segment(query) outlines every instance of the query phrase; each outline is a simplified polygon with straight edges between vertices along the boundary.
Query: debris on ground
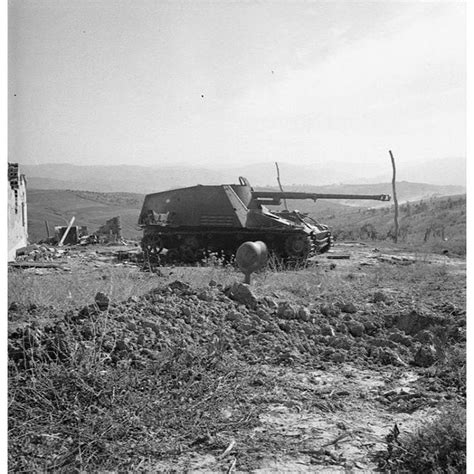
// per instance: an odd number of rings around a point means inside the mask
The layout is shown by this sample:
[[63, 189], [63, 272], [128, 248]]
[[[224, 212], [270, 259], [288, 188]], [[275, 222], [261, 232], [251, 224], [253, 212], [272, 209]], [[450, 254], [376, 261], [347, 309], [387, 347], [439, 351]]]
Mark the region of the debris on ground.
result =
[[[142, 471], [272, 472], [376, 470], [371, 454], [386, 445], [385, 438], [395, 424], [402, 435], [416, 430], [448, 403], [465, 404], [465, 375], [466, 315], [461, 277], [450, 279], [446, 272], [418, 273], [417, 265], [401, 269], [374, 259], [377, 268], [401, 276], [392, 287], [391, 280], [380, 281], [379, 273], [357, 273], [359, 255], [351, 252], [350, 261], [341, 260], [334, 272], [319, 268], [305, 276], [325, 279], [333, 276], [336, 287], [290, 286], [286, 289], [224, 281], [214, 268], [200, 286], [185, 281], [184, 269], [167, 269], [166, 280], [130, 267], [130, 274], [151, 280], [154, 290], [114, 300], [109, 292], [113, 280], [99, 269], [94, 278], [110, 278], [110, 287], [94, 287], [87, 301], [75, 302], [67, 310], [9, 301], [8, 357], [10, 401], [9, 461], [15, 472], [62, 471]], [[39, 244], [18, 257], [26, 263], [66, 263], [75, 271], [107, 268], [127, 264], [141, 250], [134, 245], [65, 246], [61, 249]], [[274, 273], [270, 277], [291, 278], [300, 274]], [[349, 292], [341, 292], [341, 283], [351, 284]], [[48, 267], [30, 267], [31, 271], [48, 271]], [[411, 272], [411, 280], [404, 281], [406, 272]], [[23, 275], [28, 269], [10, 271]]]

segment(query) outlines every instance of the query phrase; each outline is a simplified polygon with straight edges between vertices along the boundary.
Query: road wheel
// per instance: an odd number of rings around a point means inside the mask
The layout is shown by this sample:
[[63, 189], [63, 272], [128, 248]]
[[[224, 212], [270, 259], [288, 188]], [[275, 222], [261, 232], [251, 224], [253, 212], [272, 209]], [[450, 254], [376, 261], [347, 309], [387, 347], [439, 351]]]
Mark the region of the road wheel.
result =
[[310, 255], [311, 249], [311, 242], [310, 237], [304, 234], [295, 234], [287, 237], [285, 241], [285, 249], [287, 257], [291, 259], [305, 260]]
[[199, 242], [196, 236], [187, 236], [183, 238], [182, 242], [179, 247], [179, 252], [180, 258], [183, 262], [188, 263], [192, 263], [196, 262], [199, 258], [201, 253], [200, 248]]

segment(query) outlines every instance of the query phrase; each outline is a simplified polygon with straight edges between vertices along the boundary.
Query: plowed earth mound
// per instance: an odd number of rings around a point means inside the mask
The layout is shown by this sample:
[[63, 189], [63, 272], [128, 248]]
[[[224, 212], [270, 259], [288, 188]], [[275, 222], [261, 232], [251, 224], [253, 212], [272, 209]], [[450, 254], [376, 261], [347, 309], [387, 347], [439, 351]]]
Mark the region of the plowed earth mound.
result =
[[[465, 316], [463, 292], [455, 292], [455, 283], [444, 282], [438, 297], [414, 303], [409, 294], [388, 289], [367, 290], [344, 302], [328, 296], [306, 306], [295, 300], [256, 294], [239, 282], [225, 288], [214, 281], [200, 289], [178, 280], [141, 296], [115, 303], [99, 294], [94, 304], [60, 314], [52, 309], [12, 305], [9, 312], [10, 467], [14, 471], [58, 470], [175, 470], [254, 471], [259, 472], [358, 469], [369, 470], [377, 467], [373, 454], [386, 448], [386, 436], [395, 424], [408, 433], [435, 415], [445, 402], [464, 401]], [[460, 361], [457, 371], [452, 368], [453, 353]]]

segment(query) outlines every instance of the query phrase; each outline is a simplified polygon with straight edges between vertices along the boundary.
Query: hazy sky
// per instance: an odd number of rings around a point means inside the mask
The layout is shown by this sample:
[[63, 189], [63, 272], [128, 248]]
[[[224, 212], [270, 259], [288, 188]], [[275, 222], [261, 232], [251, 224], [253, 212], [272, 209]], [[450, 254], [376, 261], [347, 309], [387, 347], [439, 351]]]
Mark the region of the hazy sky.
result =
[[9, 160], [27, 164], [43, 163], [172, 165], [177, 164], [230, 164], [278, 161], [305, 164], [326, 162], [330, 160], [375, 162], [388, 159], [388, 149], [392, 149], [400, 163], [465, 155], [466, 123], [465, 4], [461, 2], [383, 1], [224, 1], [66, 0], [12, 0], [9, 4]]

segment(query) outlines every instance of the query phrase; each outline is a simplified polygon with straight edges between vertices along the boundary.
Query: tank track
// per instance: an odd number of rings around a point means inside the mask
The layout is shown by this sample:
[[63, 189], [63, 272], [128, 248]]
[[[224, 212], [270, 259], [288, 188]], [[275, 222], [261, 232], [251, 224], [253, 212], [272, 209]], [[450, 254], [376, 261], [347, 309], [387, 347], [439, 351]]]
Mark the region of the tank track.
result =
[[[286, 252], [286, 260], [294, 262], [302, 263], [320, 254], [327, 252], [333, 244], [333, 236], [329, 231], [325, 231], [325, 234], [322, 238], [320, 234], [313, 233], [309, 234], [298, 234], [305, 239], [305, 250], [300, 252], [293, 253], [288, 247], [285, 248]], [[290, 238], [299, 237], [294, 235], [287, 237]]]
[[[144, 255], [144, 261], [155, 264], [162, 265], [180, 263], [191, 264], [201, 262], [212, 254], [226, 261], [232, 260], [232, 255], [243, 241], [261, 240], [267, 243], [270, 253], [274, 254], [283, 261], [303, 263], [316, 255], [327, 252], [333, 244], [333, 237], [328, 229], [317, 233], [296, 232], [276, 234], [257, 234], [250, 232], [244, 233], [242, 242], [236, 243], [235, 248], [231, 250], [209, 251], [206, 247], [199, 247], [199, 238], [205, 235], [195, 232], [181, 232], [164, 237], [159, 234], [148, 233], [143, 238], [141, 244]], [[181, 245], [163, 252], [163, 240], [171, 237], [181, 241]], [[195, 244], [191, 245], [194, 240]]]
[[325, 253], [334, 245], [334, 239], [332, 234], [328, 229], [326, 236], [318, 239], [318, 235], [314, 234], [311, 236], [313, 244], [314, 250], [314, 255]]

